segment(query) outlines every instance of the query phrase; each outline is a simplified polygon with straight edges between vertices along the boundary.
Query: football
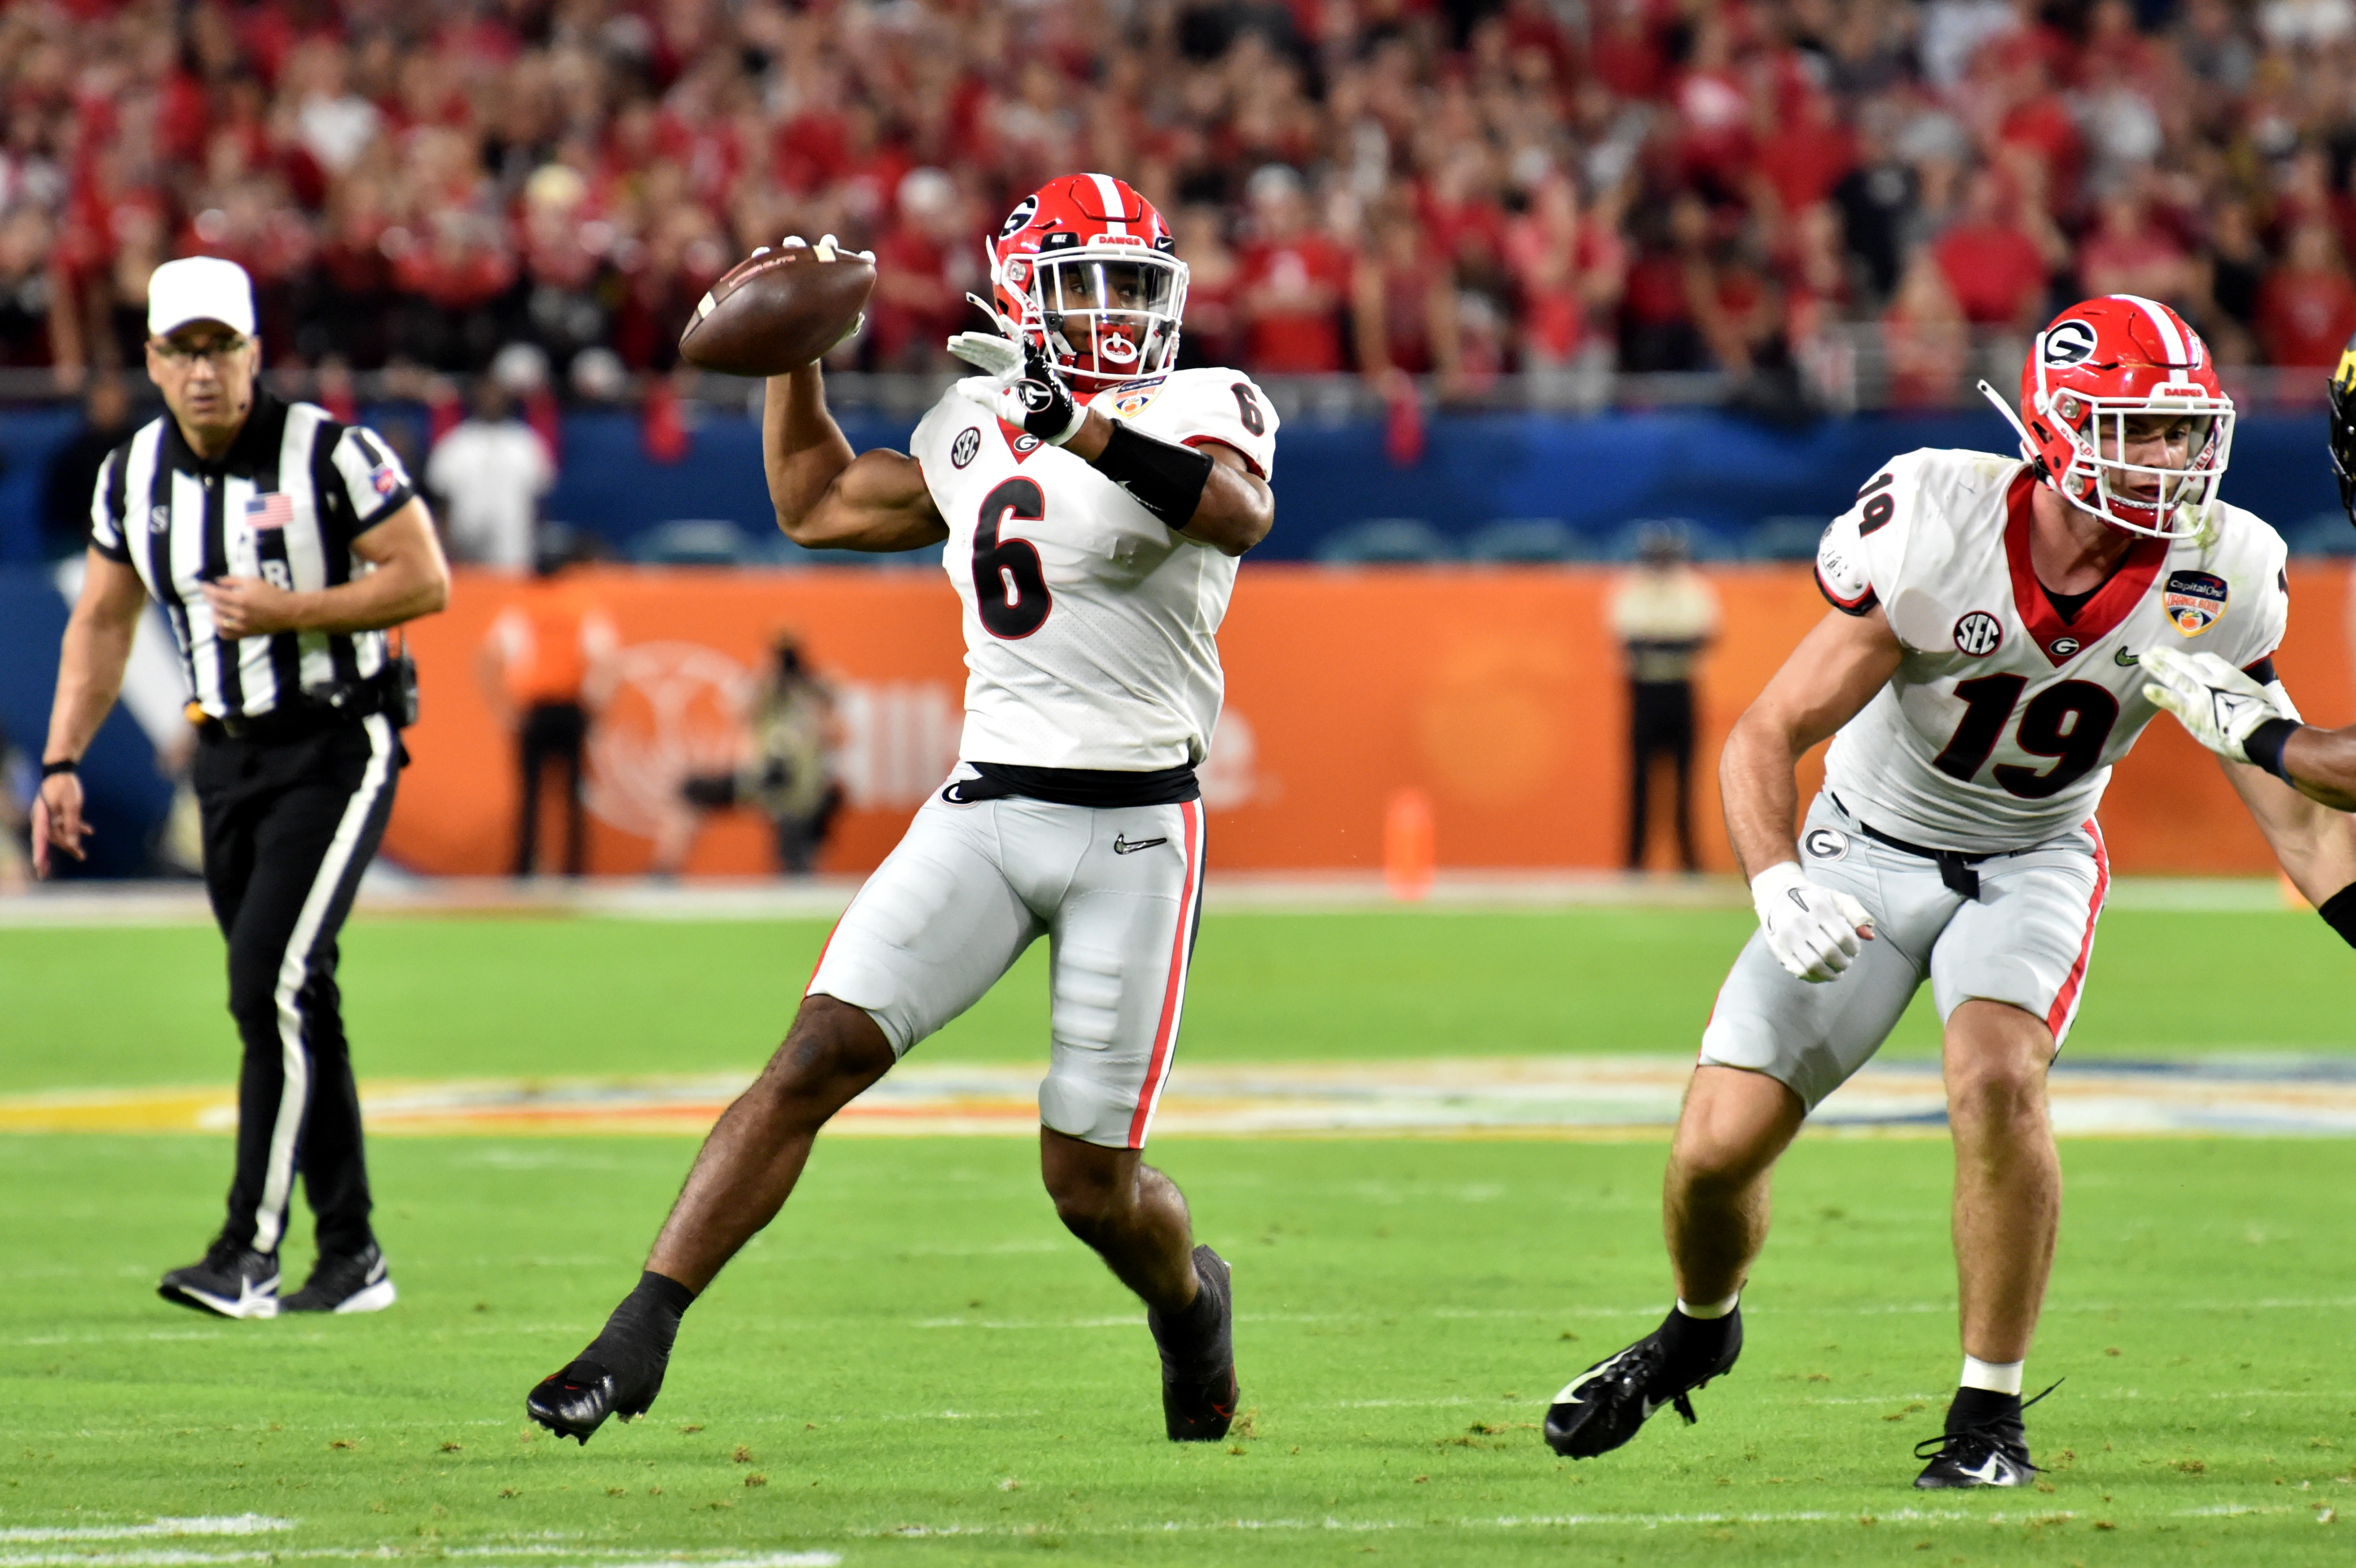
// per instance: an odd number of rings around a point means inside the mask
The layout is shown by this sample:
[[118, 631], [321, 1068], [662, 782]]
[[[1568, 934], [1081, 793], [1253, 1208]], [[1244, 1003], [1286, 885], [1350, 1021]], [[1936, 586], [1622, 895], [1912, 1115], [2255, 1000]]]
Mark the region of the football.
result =
[[876, 277], [873, 261], [823, 243], [817, 248], [796, 244], [755, 252], [720, 278], [700, 303], [679, 344], [682, 359], [698, 368], [734, 375], [763, 377], [784, 373], [817, 360], [857, 328]]

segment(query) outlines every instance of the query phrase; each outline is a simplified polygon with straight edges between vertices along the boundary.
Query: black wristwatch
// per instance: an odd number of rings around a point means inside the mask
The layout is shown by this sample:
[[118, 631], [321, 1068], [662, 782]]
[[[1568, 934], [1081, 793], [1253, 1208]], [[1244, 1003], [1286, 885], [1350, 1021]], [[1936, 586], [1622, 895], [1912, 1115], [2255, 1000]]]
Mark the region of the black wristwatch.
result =
[[61, 774], [78, 773], [79, 759], [68, 758], [44, 761], [41, 766], [41, 776], [43, 779]]

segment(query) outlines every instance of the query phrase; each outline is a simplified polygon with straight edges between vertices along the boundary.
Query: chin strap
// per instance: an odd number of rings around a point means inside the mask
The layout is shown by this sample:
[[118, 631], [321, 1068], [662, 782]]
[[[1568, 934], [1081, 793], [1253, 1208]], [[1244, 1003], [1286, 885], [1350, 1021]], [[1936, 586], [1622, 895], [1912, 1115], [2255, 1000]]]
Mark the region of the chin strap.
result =
[[1983, 379], [1977, 382], [1977, 389], [2014, 429], [2019, 436], [2023, 457], [2033, 464], [2040, 479], [2050, 482], [2057, 482], [2049, 467], [2012, 404]]

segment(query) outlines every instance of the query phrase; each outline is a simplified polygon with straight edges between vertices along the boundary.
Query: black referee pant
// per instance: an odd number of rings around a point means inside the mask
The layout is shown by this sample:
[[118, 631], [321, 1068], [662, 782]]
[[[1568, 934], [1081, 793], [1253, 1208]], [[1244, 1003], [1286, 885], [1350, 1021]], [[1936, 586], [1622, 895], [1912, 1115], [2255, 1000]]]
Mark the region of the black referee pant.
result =
[[1693, 688], [1689, 682], [1631, 682], [1631, 741], [1630, 832], [1626, 866], [1631, 870], [1641, 870], [1649, 832], [1650, 778], [1654, 758], [1666, 755], [1675, 768], [1675, 829], [1680, 864], [1687, 873], [1699, 869], [1691, 828], [1691, 776], [1696, 739]]
[[339, 1009], [337, 937], [364, 871], [382, 838], [404, 754], [387, 717], [363, 719], [336, 717], [312, 731], [234, 737], [208, 724], [196, 753], [192, 777], [201, 812], [205, 875], [212, 909], [227, 940], [230, 1006], [242, 1042], [237, 1159], [223, 1238], [268, 1253], [284, 1240], [294, 1179], [299, 1170], [316, 1217], [321, 1255], [357, 1253], [373, 1242], [359, 1102]]

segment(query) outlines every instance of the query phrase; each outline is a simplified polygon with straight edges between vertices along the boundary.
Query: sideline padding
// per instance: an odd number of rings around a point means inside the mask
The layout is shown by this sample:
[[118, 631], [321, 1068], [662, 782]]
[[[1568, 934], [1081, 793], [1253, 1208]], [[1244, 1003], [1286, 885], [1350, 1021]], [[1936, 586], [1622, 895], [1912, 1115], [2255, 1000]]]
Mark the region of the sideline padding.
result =
[[[1528, 1057], [1280, 1065], [1209, 1064], [1181, 1069], [1163, 1094], [1155, 1126], [1162, 1136], [1550, 1137], [1652, 1135], [1673, 1125], [1691, 1067], [1683, 1058]], [[2054, 1125], [2062, 1135], [2356, 1136], [2356, 1062], [2340, 1058], [2254, 1058], [2057, 1064], [2050, 1081]], [[702, 1134], [747, 1080], [744, 1076], [674, 1079], [461, 1080], [443, 1083], [363, 1082], [360, 1095], [370, 1134]], [[1036, 1135], [1039, 1066], [903, 1064], [830, 1123], [829, 1135]], [[236, 1120], [232, 1091], [157, 1090], [32, 1096], [0, 1100], [0, 1133], [231, 1132]], [[1944, 1099], [1936, 1063], [1873, 1063], [1827, 1101], [1809, 1125], [1818, 1132], [1944, 1134]]]
[[[1624, 851], [1628, 717], [1624, 678], [1606, 612], [1614, 573], [1605, 567], [1327, 569], [1254, 562], [1244, 568], [1221, 639], [1228, 706], [1204, 776], [1219, 870], [1379, 871], [1387, 804], [1402, 789], [1422, 789], [1432, 804], [1439, 865], [1448, 869], [1616, 867]], [[680, 775], [724, 767], [734, 741], [729, 705], [742, 699], [776, 630], [798, 630], [809, 662], [841, 689], [847, 811], [821, 864], [829, 873], [859, 873], [878, 863], [954, 758], [964, 679], [956, 601], [938, 570], [826, 569], [592, 569], [581, 579], [618, 627], [625, 652], [621, 689], [591, 739], [592, 869], [626, 874], [648, 867], [649, 813], [671, 808]], [[461, 573], [448, 612], [413, 624], [425, 697], [386, 847], [401, 865], [436, 875], [493, 875], [509, 864], [516, 804], [512, 742], [496, 728], [474, 679], [477, 650], [517, 585], [488, 574]], [[2100, 816], [2119, 872], [2269, 875], [2272, 857], [2215, 763], [2163, 715], [2119, 769]], [[1825, 608], [1805, 564], [1713, 566], [1724, 627], [1700, 670], [1695, 815], [1708, 868], [1732, 869], [1719, 822], [1715, 758], [1728, 729]], [[2276, 664], [2305, 713], [2323, 725], [2356, 719], [2348, 630], [2349, 566], [2322, 560], [2292, 563], [2293, 618]], [[768, 869], [766, 825], [741, 811], [713, 817], [686, 867], [691, 875], [745, 875]], [[1820, 779], [1820, 752], [1803, 763], [1803, 799]]]

